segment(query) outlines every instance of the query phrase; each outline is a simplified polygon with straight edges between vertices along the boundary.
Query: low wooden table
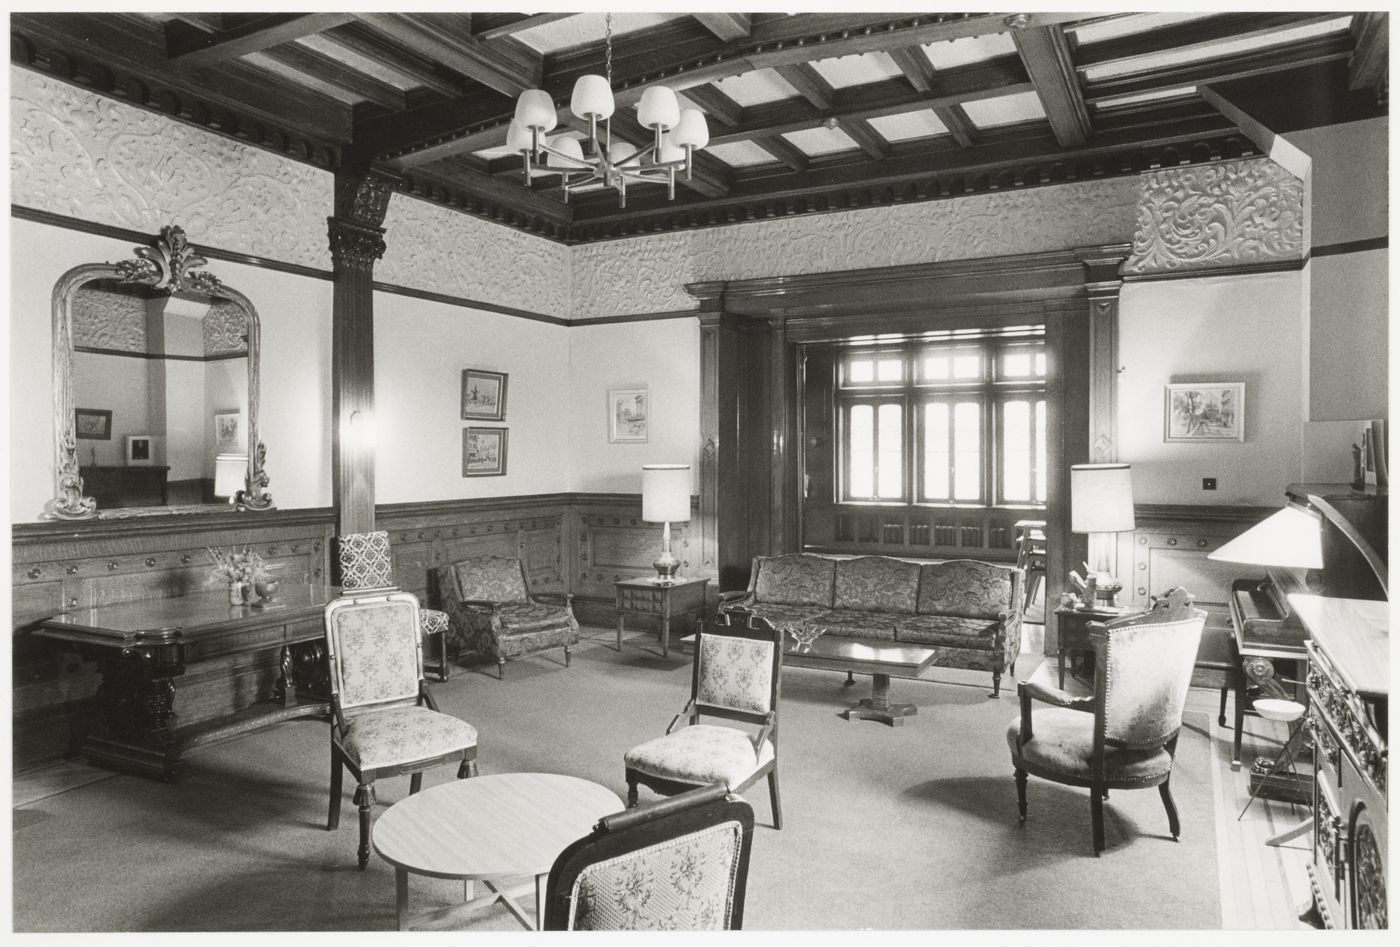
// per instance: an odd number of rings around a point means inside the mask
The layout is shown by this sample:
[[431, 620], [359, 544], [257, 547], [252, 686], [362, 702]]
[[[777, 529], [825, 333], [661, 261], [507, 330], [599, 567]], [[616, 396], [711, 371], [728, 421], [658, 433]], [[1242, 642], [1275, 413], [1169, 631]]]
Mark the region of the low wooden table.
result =
[[[398, 930], [411, 930], [410, 924], [461, 919], [500, 901], [526, 929], [542, 929], [547, 876], [561, 850], [589, 833], [600, 818], [624, 810], [623, 800], [605, 787], [579, 778], [555, 774], [513, 773], [450, 781], [415, 794], [391, 806], [373, 825], [373, 849], [395, 868]], [[411, 918], [408, 911], [408, 876], [412, 874], [464, 881], [464, 903]], [[496, 886], [501, 879], [531, 875], [537, 904], [533, 919], [513, 899], [529, 892], [529, 885], [507, 891]], [[473, 882], [481, 881], [492, 894], [474, 898]]]
[[917, 645], [867, 641], [835, 636], [823, 635], [810, 644], [810, 650], [802, 650], [785, 635], [784, 663], [792, 666], [871, 674], [873, 678], [871, 697], [864, 698], [841, 713], [841, 717], [876, 720], [894, 726], [902, 724], [903, 718], [917, 714], [916, 705], [889, 702], [890, 679], [892, 674], [907, 677], [917, 677], [932, 665], [937, 656], [937, 650]]
[[679, 578], [668, 584], [660, 584], [647, 577], [623, 579], [615, 582], [617, 618], [617, 651], [621, 651], [625, 614], [656, 616], [660, 622], [660, 638], [663, 657], [668, 656], [670, 625], [673, 616], [689, 617], [692, 622], [703, 618], [708, 578]]

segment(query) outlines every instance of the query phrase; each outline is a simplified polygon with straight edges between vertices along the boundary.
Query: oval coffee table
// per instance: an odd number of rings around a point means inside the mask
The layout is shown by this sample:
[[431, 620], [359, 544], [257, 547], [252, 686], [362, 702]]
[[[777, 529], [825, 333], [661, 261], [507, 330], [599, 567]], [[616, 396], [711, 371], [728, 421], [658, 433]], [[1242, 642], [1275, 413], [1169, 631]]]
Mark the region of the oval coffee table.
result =
[[[606, 787], [583, 779], [556, 774], [512, 773], [455, 780], [421, 791], [391, 806], [374, 824], [372, 838], [374, 850], [395, 868], [398, 930], [409, 930], [411, 924], [465, 917], [499, 901], [528, 929], [542, 928], [545, 881], [556, 858], [566, 846], [589, 833], [600, 818], [624, 810], [622, 799]], [[463, 880], [465, 903], [411, 918], [408, 913], [408, 874]], [[529, 885], [503, 892], [492, 880], [531, 875], [537, 901], [533, 919], [513, 899], [529, 891]], [[473, 882], [482, 881], [492, 895], [473, 898]]]

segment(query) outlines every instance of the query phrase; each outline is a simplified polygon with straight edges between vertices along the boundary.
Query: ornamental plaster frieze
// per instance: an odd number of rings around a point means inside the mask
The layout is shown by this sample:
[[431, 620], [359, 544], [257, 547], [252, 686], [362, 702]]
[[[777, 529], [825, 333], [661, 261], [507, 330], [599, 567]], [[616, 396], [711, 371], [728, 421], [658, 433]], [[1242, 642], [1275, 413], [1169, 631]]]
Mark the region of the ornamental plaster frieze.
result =
[[1304, 183], [1267, 157], [1150, 171], [1140, 175], [1136, 230], [1130, 256], [1123, 269], [1125, 275], [1161, 274], [1302, 261], [1307, 249], [1304, 224]]
[[73, 295], [72, 324], [73, 342], [74, 346], [104, 349], [112, 351], [145, 352], [147, 348], [146, 303], [140, 298], [129, 294], [107, 292], [90, 288], [79, 288]]
[[568, 246], [402, 194], [397, 194], [390, 200], [383, 224], [387, 249], [374, 271], [376, 281], [565, 318], [570, 310], [571, 258]]
[[973, 196], [958, 199], [790, 218], [584, 245], [574, 248], [574, 319], [696, 308], [696, 301], [683, 290], [687, 282], [795, 275], [1007, 255], [1124, 242], [1130, 237], [1137, 195], [1133, 179], [1108, 179]]
[[238, 304], [228, 299], [213, 302], [203, 320], [203, 336], [204, 352], [205, 356], [240, 354], [246, 354], [248, 346], [248, 313]]
[[331, 202], [333, 178], [329, 173], [14, 66], [11, 70], [11, 202], [31, 209], [152, 233], [177, 220], [197, 243], [289, 263], [329, 270], [330, 260], [325, 239], [325, 221]]

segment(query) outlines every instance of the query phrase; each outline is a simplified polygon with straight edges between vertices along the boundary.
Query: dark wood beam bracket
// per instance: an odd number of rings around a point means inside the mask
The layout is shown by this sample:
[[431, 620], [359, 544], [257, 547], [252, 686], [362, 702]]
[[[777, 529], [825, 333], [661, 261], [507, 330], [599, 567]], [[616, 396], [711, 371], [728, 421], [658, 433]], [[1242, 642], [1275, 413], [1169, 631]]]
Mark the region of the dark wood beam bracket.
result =
[[1066, 37], [1058, 24], [1037, 28], [1012, 30], [1011, 35], [1061, 147], [1071, 148], [1081, 146], [1091, 134], [1090, 120]]
[[520, 92], [541, 85], [542, 60], [525, 61], [522, 57], [503, 55], [501, 43], [495, 43], [488, 47], [480, 40], [470, 36], [458, 36], [450, 23], [444, 23], [439, 18], [443, 14], [385, 13], [364, 13], [356, 15], [363, 23], [397, 41], [431, 56], [450, 68], [507, 96], [517, 96]]

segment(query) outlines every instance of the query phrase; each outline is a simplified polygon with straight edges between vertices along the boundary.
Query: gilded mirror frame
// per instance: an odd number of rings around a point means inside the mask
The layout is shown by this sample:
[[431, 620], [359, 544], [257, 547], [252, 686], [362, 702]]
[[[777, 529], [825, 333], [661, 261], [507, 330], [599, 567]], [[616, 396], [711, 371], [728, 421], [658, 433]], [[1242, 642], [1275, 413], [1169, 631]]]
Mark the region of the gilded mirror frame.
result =
[[[224, 285], [216, 276], [203, 269], [207, 261], [193, 250], [180, 226], [165, 226], [150, 245], [134, 247], [135, 258], [106, 264], [83, 264], [67, 271], [56, 283], [52, 295], [55, 494], [43, 516], [48, 519], [72, 520], [215, 512], [231, 509], [260, 511], [273, 509], [273, 498], [266, 488], [270, 482], [264, 468], [266, 449], [259, 437], [260, 322], [255, 307], [245, 295]], [[237, 304], [246, 314], [248, 377], [248, 454], [244, 488], [227, 503], [125, 508], [98, 511], [95, 499], [84, 496], [77, 446], [73, 368], [74, 351], [73, 302], [76, 291], [87, 283], [104, 279], [121, 283], [138, 284], [172, 295], [181, 291], [192, 291]]]

